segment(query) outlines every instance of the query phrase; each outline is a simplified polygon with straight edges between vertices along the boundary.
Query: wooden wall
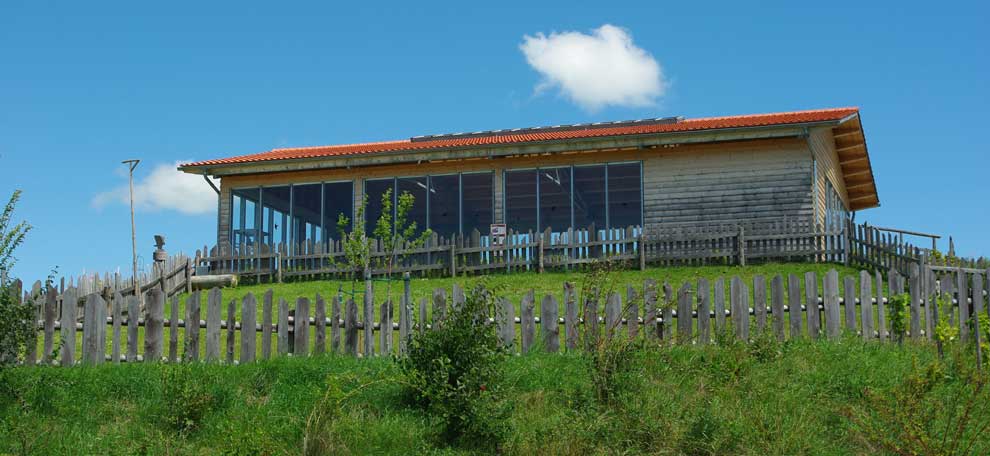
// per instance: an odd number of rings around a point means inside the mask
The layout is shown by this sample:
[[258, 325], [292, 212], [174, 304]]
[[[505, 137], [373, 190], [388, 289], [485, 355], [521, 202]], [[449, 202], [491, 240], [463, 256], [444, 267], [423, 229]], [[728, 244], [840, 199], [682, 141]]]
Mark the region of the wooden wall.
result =
[[220, 220], [218, 224], [218, 242], [228, 243], [230, 188], [353, 179], [355, 202], [361, 202], [364, 179], [491, 170], [495, 171], [495, 221], [502, 221], [502, 171], [508, 169], [642, 160], [644, 179], [644, 224], [670, 225], [779, 219], [783, 217], [813, 217], [812, 192], [812, 164], [809, 142], [800, 138], [785, 138], [647, 148], [618, 149], [546, 155], [431, 162], [385, 166], [247, 175], [227, 176], [221, 179]]
[[848, 209], [848, 197], [838, 155], [835, 149], [835, 145], [831, 128], [818, 128], [811, 131], [808, 140], [808, 144], [816, 161], [815, 191], [816, 217], [818, 223], [824, 223], [825, 219], [826, 197], [826, 181], [830, 181]]

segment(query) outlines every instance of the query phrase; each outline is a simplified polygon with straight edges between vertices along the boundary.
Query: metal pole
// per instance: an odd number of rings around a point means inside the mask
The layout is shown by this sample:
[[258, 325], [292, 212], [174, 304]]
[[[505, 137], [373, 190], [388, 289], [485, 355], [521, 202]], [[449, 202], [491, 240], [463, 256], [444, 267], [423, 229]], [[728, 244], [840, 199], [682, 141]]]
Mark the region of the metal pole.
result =
[[140, 285], [138, 279], [138, 271], [136, 248], [136, 234], [134, 208], [133, 172], [141, 161], [137, 159], [121, 161], [129, 166], [129, 185], [130, 207], [130, 211], [132, 238], [132, 253], [133, 267], [132, 272], [133, 276], [132, 278], [134, 286], [134, 293], [138, 298], [140, 304], [141, 298]]

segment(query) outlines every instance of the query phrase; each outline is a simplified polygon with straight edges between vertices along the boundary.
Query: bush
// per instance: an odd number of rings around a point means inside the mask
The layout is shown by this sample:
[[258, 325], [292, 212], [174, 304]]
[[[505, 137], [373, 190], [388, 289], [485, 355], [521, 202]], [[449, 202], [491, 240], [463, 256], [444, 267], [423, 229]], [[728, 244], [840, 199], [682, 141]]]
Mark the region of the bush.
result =
[[439, 437], [445, 443], [477, 448], [496, 448], [503, 437], [502, 420], [505, 415], [499, 383], [503, 375], [506, 352], [501, 346], [495, 326], [481, 323], [482, 319], [496, 313], [495, 292], [482, 283], [467, 293], [463, 306], [455, 306], [439, 324], [440, 328], [413, 335], [408, 345], [408, 353], [398, 360], [411, 400], [439, 422]]
[[202, 375], [195, 375], [193, 369], [202, 369], [202, 366], [190, 364], [169, 364], [161, 366], [161, 395], [160, 408], [157, 415], [158, 420], [170, 430], [182, 434], [190, 433], [198, 429], [203, 420], [208, 413], [220, 408], [226, 403], [227, 389], [220, 386], [221, 382], [214, 379], [210, 381], [203, 381]]

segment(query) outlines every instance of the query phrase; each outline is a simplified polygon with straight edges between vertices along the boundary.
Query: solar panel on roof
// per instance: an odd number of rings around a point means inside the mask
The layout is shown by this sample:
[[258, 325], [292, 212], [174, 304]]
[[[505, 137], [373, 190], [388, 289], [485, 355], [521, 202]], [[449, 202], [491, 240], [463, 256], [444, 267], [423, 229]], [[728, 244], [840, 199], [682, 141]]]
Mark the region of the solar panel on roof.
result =
[[669, 117], [619, 121], [550, 126], [541, 126], [521, 128], [492, 130], [468, 133], [453, 133], [410, 137], [410, 141], [415, 142], [449, 139], [457, 138], [458, 139], [479, 137], [513, 135], [537, 132], [543, 133], [548, 132], [582, 130], [601, 128], [666, 124], [672, 124], [684, 119], [677, 115], [676, 117]]

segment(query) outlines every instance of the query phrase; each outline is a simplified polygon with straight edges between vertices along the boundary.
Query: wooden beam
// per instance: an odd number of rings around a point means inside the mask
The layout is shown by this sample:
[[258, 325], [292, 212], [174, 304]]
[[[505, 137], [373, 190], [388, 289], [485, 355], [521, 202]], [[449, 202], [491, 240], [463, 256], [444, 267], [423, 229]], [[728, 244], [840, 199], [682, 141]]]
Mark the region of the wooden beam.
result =
[[837, 148], [836, 151], [840, 153], [844, 151], [853, 150], [861, 147], [865, 147], [865, 143], [860, 142], [855, 144]]
[[838, 163], [841, 166], [843, 166], [854, 163], [868, 160], [868, 156], [866, 154], [853, 158], [848, 159], [844, 159]]
[[833, 133], [833, 139], [839, 139], [859, 134], [862, 132], [858, 129], [851, 129], [847, 131], [845, 130], [838, 130]]
[[866, 196], [876, 196], [876, 191], [872, 188], [867, 190], [851, 191], [847, 193], [850, 199], [854, 200], [859, 199]]

